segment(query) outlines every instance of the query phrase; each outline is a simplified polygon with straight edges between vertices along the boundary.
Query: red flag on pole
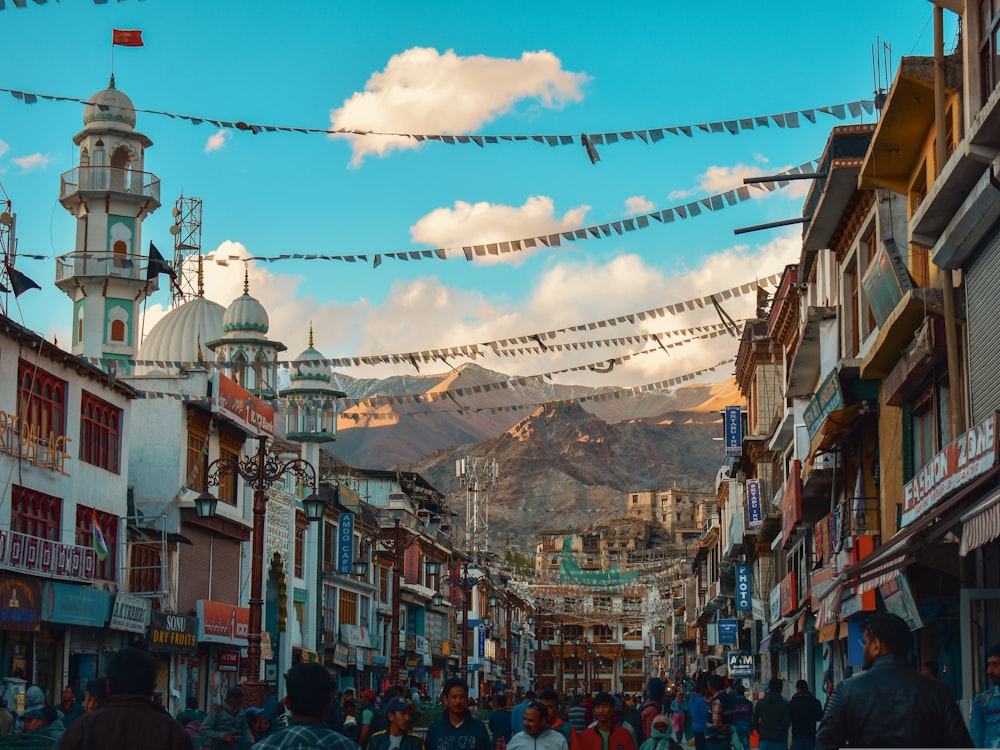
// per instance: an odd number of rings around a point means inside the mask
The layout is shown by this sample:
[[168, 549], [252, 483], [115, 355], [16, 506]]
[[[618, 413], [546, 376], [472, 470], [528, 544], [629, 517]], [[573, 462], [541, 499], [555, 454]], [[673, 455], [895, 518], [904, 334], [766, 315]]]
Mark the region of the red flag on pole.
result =
[[144, 46], [141, 34], [141, 30], [129, 30], [113, 29], [113, 45], [121, 46], [134, 47]]

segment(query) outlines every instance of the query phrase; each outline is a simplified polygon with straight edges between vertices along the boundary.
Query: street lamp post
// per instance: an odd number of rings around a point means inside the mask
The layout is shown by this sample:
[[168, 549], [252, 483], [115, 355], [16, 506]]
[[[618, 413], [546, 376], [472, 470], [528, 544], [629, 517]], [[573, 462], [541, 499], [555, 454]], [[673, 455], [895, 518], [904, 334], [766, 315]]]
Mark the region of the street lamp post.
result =
[[[392, 604], [390, 630], [390, 680], [395, 684], [399, 683], [402, 670], [400, 617], [401, 611], [401, 580], [403, 573], [402, 565], [406, 549], [420, 537], [421, 529], [412, 530], [408, 528], [410, 519], [415, 515], [407, 508], [388, 508], [380, 514], [378, 533], [362, 537], [362, 546], [366, 544], [372, 547], [379, 545], [392, 556], [392, 579], [391, 590]], [[354, 566], [356, 575], [363, 575], [367, 572], [368, 562], [359, 559]], [[433, 561], [428, 561], [427, 566], [429, 571]]]
[[249, 601], [249, 632], [244, 686], [244, 698], [246, 705], [262, 706], [266, 697], [266, 685], [260, 677], [263, 597], [264, 535], [267, 500], [266, 491], [276, 481], [288, 473], [293, 474], [301, 483], [313, 487], [313, 493], [303, 501], [310, 522], [322, 519], [324, 500], [316, 493], [317, 473], [315, 467], [303, 459], [297, 458], [284, 462], [266, 451], [268, 436], [259, 435], [257, 455], [248, 455], [238, 459], [223, 456], [210, 463], [206, 469], [206, 489], [195, 502], [198, 517], [210, 517], [214, 515], [217, 499], [207, 492], [207, 487], [218, 486], [223, 478], [232, 475], [240, 476], [253, 489], [251, 585]]

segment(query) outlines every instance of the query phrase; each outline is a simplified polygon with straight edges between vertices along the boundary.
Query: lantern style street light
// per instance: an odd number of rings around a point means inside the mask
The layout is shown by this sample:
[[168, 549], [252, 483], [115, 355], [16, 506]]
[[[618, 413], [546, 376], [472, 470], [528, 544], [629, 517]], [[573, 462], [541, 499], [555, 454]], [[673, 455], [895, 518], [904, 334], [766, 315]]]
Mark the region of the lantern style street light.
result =
[[266, 491], [278, 480], [288, 474], [294, 475], [302, 485], [312, 487], [313, 492], [302, 502], [310, 522], [322, 519], [325, 502], [317, 492], [317, 472], [313, 465], [301, 458], [285, 461], [267, 452], [267, 435], [259, 435], [257, 453], [237, 459], [224, 456], [208, 464], [206, 471], [206, 489], [195, 501], [196, 514], [202, 519], [214, 516], [218, 500], [207, 491], [207, 487], [218, 486], [224, 477], [240, 476], [253, 491], [253, 507], [251, 577], [249, 605], [249, 630], [245, 681], [243, 685], [246, 705], [262, 706], [266, 697], [266, 685], [260, 677], [263, 599], [262, 586], [264, 559], [264, 534], [267, 499]]

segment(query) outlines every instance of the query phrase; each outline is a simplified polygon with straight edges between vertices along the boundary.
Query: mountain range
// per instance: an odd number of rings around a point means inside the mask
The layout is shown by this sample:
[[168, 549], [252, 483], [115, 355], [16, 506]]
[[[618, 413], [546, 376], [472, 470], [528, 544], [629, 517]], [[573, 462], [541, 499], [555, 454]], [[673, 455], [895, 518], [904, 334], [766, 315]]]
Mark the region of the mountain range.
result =
[[[383, 380], [340, 379], [337, 385], [353, 399], [372, 399], [345, 411], [339, 418], [337, 443], [327, 447], [349, 465], [384, 469], [396, 467], [416, 470], [446, 495], [455, 518], [456, 540], [464, 533], [466, 491], [456, 473], [456, 460], [471, 457], [497, 460], [499, 479], [489, 493], [489, 544], [531, 550], [541, 529], [587, 528], [613, 515], [624, 515], [626, 494], [631, 491], [657, 489], [678, 485], [699, 490], [712, 489], [723, 457], [721, 408], [740, 401], [734, 381], [683, 386], [668, 392], [648, 392], [631, 396], [579, 402], [580, 397], [600, 394], [603, 389], [561, 385], [535, 378], [513, 378], [469, 363], [447, 374], [397, 377]], [[448, 391], [447, 399], [434, 396]], [[392, 396], [391, 402], [378, 396]]]

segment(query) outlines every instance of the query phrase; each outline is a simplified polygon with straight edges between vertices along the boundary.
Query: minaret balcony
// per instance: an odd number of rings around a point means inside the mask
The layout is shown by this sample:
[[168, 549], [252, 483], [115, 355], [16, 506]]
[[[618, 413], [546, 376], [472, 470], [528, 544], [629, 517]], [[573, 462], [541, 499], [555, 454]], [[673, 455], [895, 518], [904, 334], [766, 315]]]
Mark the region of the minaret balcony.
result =
[[125, 255], [108, 251], [77, 251], [58, 256], [56, 260], [56, 275], [55, 282], [57, 286], [71, 288], [76, 282], [104, 278], [114, 278], [145, 282], [150, 293], [158, 289], [158, 274], [147, 280], [148, 260], [146, 256]]
[[80, 166], [61, 174], [60, 203], [77, 216], [79, 204], [90, 198], [99, 196], [120, 197], [145, 203], [142, 213], [150, 213], [160, 206], [160, 180], [152, 173], [105, 166]]

